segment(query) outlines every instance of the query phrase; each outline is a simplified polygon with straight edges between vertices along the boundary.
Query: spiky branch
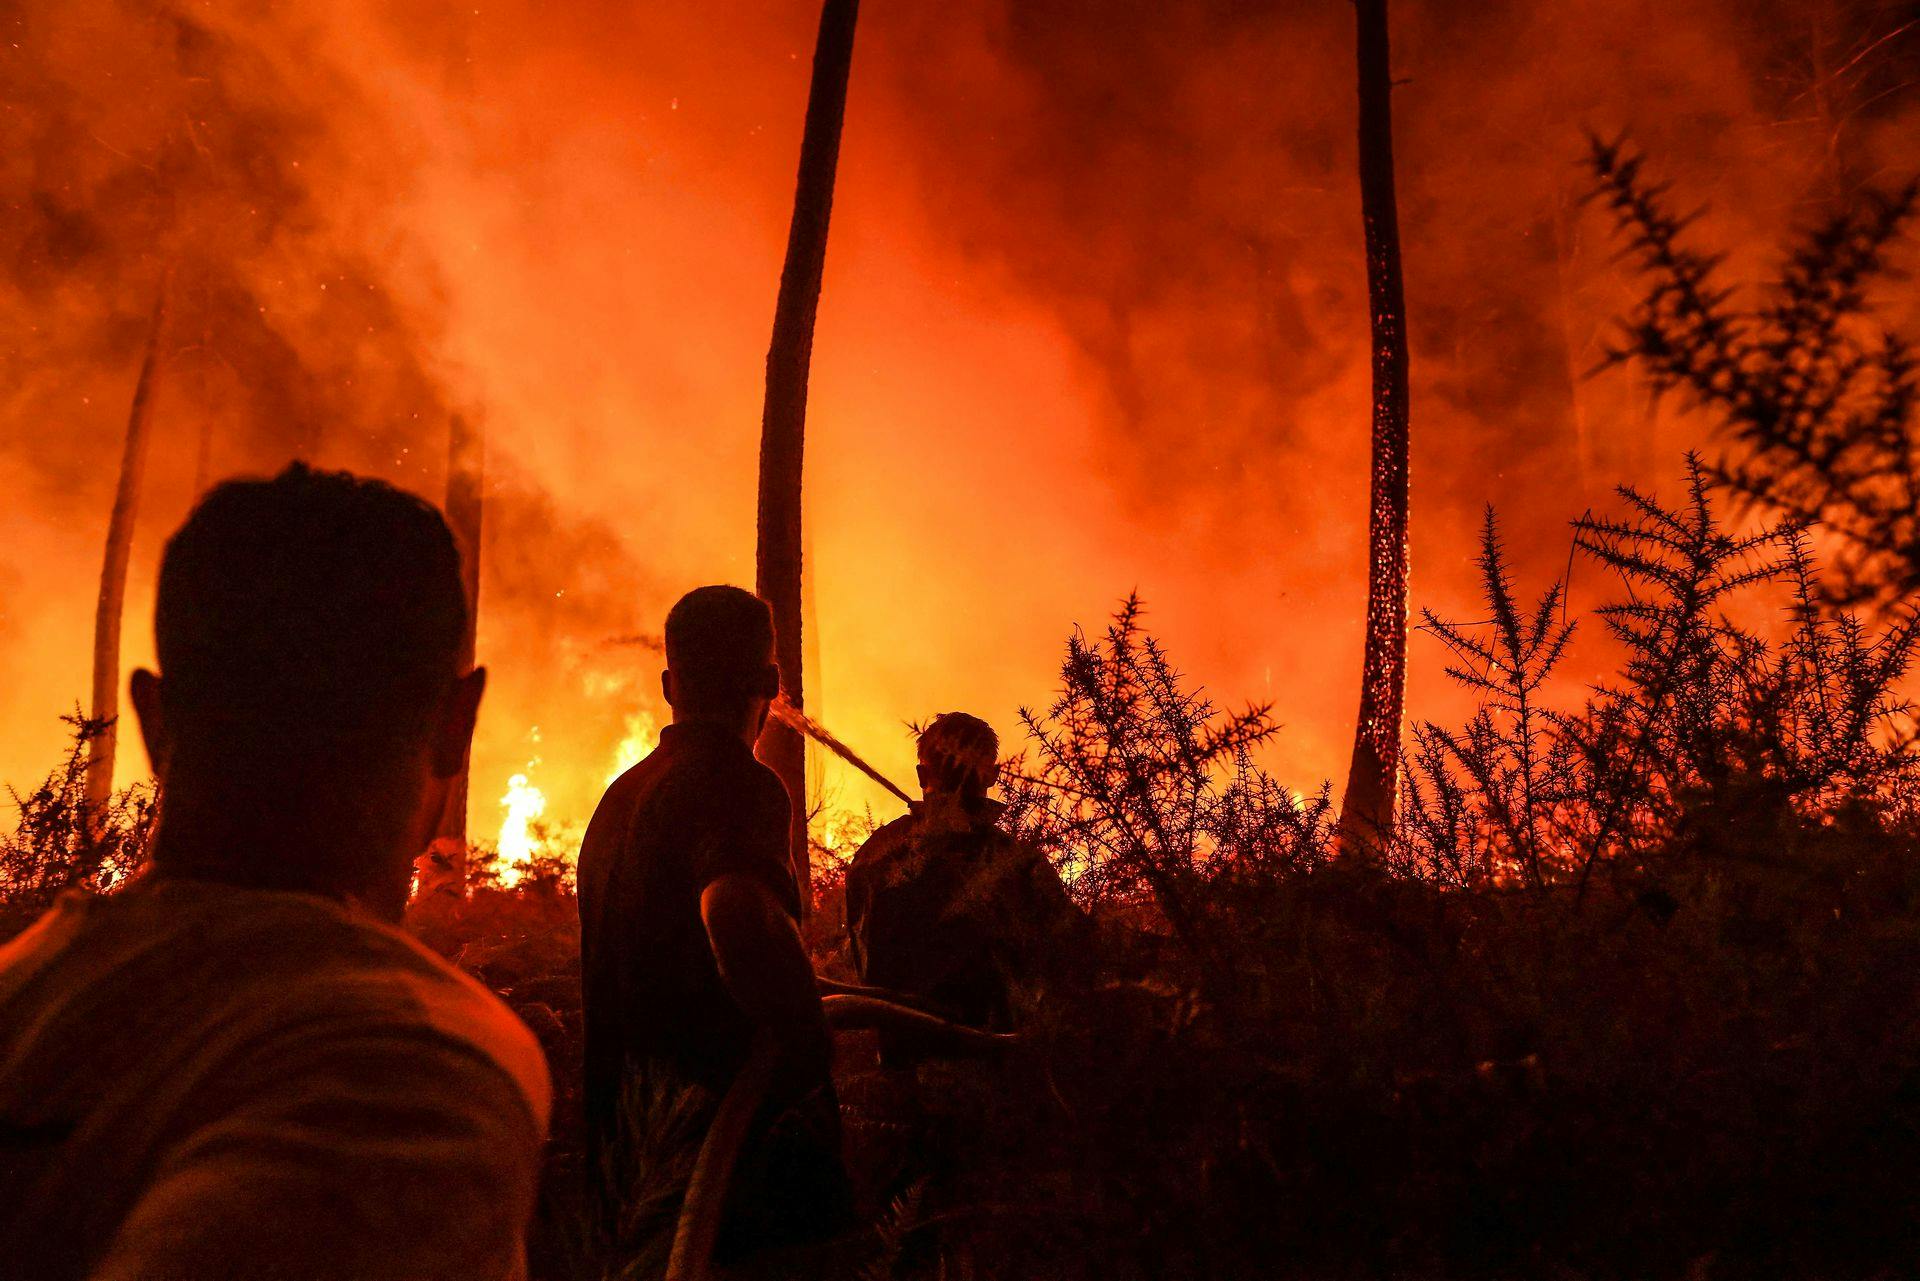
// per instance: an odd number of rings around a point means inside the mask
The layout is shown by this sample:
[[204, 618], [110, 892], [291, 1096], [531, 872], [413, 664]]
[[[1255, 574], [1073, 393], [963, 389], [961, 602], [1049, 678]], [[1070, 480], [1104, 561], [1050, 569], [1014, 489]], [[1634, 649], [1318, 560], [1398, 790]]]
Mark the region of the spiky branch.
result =
[[1591, 165], [1600, 182], [1594, 196], [1610, 210], [1647, 287], [1638, 306], [1623, 321], [1608, 354], [1609, 363], [1634, 362], [1647, 372], [1658, 391], [1678, 390], [1718, 417], [1740, 451], [1712, 468], [1737, 496], [1799, 525], [1823, 524], [1843, 541], [1830, 594], [1838, 603], [1889, 603], [1920, 589], [1920, 457], [1914, 434], [1920, 375], [1905, 339], [1874, 321], [1870, 287], [1891, 275], [1888, 253], [1920, 201], [1920, 182], [1884, 193], [1867, 193], [1801, 237], [1756, 306], [1739, 308], [1721, 273], [1724, 256], [1692, 247], [1687, 235], [1699, 214], [1677, 215], [1667, 205], [1667, 186], [1646, 177], [1644, 157], [1623, 142], [1591, 142]]

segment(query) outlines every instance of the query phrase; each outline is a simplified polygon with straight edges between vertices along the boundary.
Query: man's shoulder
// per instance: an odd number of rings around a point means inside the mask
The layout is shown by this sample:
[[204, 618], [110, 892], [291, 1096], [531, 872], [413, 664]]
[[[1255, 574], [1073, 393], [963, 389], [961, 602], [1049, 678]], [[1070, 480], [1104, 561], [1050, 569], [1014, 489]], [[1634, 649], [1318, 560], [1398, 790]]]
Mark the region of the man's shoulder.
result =
[[742, 767], [746, 784], [756, 805], [766, 812], [778, 811], [783, 821], [793, 799], [784, 782], [772, 768], [756, 758], [750, 758], [746, 766]]
[[314, 1001], [322, 1018], [336, 1009], [374, 1029], [406, 1035], [423, 1035], [459, 1045], [494, 1065], [509, 1078], [543, 1129], [551, 1109], [551, 1081], [543, 1049], [526, 1026], [495, 993], [403, 930], [355, 912], [340, 909], [335, 924], [344, 946], [338, 970], [317, 965], [307, 979], [308, 992], [297, 1000]]
[[608, 787], [594, 815], [626, 819], [637, 811], [657, 806], [677, 810], [706, 810], [730, 816], [759, 813], [769, 808], [789, 806], [790, 797], [778, 774], [757, 758], [743, 743], [701, 733], [664, 741], [653, 752], [616, 778]]
[[756, 800], [774, 798], [784, 805], [788, 799], [787, 789], [777, 773], [766, 764], [743, 742], [720, 735], [702, 734], [685, 740], [688, 746], [683, 755], [688, 767], [725, 781], [735, 789]]
[[45, 928], [6, 958], [7, 972], [25, 985], [41, 984], [45, 1001], [81, 1000], [109, 1009], [124, 1001], [151, 1001], [161, 992], [188, 1028], [201, 1028], [212, 1054], [220, 1043], [260, 1043], [280, 1038], [396, 1036], [450, 1043], [494, 1066], [511, 1082], [538, 1123], [544, 1125], [552, 1098], [544, 1056], [532, 1035], [493, 993], [402, 931], [344, 905], [317, 896], [186, 882], [143, 885], [113, 897], [67, 899], [48, 920]]
[[894, 856], [911, 844], [916, 826], [914, 817], [910, 814], [880, 825], [864, 841], [853, 857], [852, 866], [856, 868], [880, 863]]
[[[404, 997], [411, 1008], [400, 1011], [399, 1018], [408, 1025], [421, 1027], [434, 1036], [463, 1045], [496, 1066], [512, 1081], [542, 1131], [548, 1122], [552, 1100], [550, 1072], [544, 1050], [528, 1028], [497, 995], [472, 976], [435, 955], [412, 938], [402, 935], [399, 940], [410, 947], [419, 959], [419, 966], [398, 982], [395, 993]], [[392, 983], [392, 979], [380, 978], [378, 984]]]

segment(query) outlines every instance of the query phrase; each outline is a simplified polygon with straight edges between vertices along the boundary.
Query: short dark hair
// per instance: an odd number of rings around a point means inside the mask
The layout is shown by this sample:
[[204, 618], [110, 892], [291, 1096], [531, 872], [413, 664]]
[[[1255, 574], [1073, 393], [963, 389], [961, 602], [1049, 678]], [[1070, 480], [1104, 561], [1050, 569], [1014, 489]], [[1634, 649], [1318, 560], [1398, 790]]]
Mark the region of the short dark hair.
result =
[[159, 577], [155, 632], [168, 725], [177, 739], [218, 753], [265, 751], [282, 760], [345, 745], [373, 749], [417, 740], [455, 676], [468, 616], [458, 551], [447, 524], [435, 507], [380, 480], [293, 464], [273, 478], [227, 481], [209, 492], [167, 544]]
[[758, 692], [763, 672], [774, 659], [774, 628], [771, 610], [764, 600], [736, 586], [715, 585], [698, 588], [684, 595], [670, 610], [663, 631], [668, 666], [675, 679], [677, 701], [695, 709], [719, 709], [748, 701]]
[[998, 776], [999, 737], [987, 722], [966, 713], [950, 712], [938, 715], [921, 731], [918, 741], [918, 755], [922, 765], [927, 765], [937, 786], [973, 795], [984, 795]]

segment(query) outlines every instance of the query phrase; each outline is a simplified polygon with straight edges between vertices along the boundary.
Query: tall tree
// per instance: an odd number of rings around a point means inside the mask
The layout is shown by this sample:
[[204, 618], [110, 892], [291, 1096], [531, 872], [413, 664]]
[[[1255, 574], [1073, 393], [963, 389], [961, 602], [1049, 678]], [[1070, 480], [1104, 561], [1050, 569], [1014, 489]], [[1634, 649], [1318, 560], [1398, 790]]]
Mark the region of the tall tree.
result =
[[130, 407], [117, 486], [106, 537], [95, 622], [90, 718], [98, 727], [90, 742], [86, 783], [86, 802], [90, 816], [103, 813], [111, 797], [117, 745], [122, 617], [131, 546], [145, 467], [154, 384], [161, 356], [170, 288], [170, 274], [155, 303], [144, 353]]
[[[445, 507], [447, 518], [461, 551], [462, 576], [468, 603], [468, 615], [459, 658], [462, 671], [471, 667], [475, 660], [479, 597], [484, 475], [484, 431], [461, 412], [452, 414], [449, 421], [449, 455]], [[470, 760], [464, 762], [450, 792], [437, 837], [449, 857], [457, 861], [459, 878], [464, 881]]]
[[1341, 848], [1352, 852], [1373, 845], [1391, 825], [1396, 798], [1404, 700], [1408, 591], [1408, 354], [1393, 161], [1387, 0], [1356, 0], [1360, 183], [1369, 297], [1372, 362], [1371, 465], [1368, 544], [1369, 566], [1364, 661], [1355, 743], [1340, 819]]
[[[786, 696], [796, 707], [803, 706], [802, 579], [803, 568], [802, 487], [805, 419], [811, 358], [857, 18], [858, 0], [824, 0], [813, 64], [792, 218], [768, 357], [759, 468], [757, 591], [772, 607], [777, 634], [777, 659]], [[761, 744], [761, 756], [779, 774], [795, 801], [790, 846], [796, 874], [807, 885], [805, 740], [788, 725], [771, 721]]]

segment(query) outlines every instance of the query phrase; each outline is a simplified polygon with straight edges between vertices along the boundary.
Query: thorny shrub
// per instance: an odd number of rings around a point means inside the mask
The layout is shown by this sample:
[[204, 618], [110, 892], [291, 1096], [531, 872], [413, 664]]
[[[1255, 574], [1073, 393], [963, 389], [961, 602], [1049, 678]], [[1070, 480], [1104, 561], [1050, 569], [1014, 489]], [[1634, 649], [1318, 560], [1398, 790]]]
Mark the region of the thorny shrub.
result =
[[141, 783], [114, 793], [97, 812], [90, 808], [85, 791], [89, 753], [107, 725], [75, 713], [61, 719], [73, 732], [67, 755], [30, 793], [8, 788], [18, 818], [12, 830], [0, 834], [0, 920], [20, 925], [50, 904], [61, 891], [75, 887], [98, 891], [109, 890], [130, 875], [145, 859], [147, 840], [155, 813], [155, 793], [151, 783]]

